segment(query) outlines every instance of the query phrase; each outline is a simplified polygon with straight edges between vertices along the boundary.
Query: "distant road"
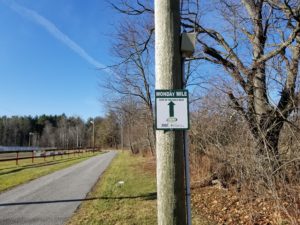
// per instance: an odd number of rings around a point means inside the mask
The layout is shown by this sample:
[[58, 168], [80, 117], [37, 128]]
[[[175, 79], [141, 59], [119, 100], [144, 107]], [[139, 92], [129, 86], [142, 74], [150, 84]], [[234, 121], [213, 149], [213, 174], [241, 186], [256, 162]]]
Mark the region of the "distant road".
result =
[[15, 188], [9, 191], [0, 194], [0, 225], [62, 225], [69, 218], [89, 192], [100, 176], [110, 163], [115, 156], [117, 152], [111, 152], [96, 156], [70, 167], [56, 172]]

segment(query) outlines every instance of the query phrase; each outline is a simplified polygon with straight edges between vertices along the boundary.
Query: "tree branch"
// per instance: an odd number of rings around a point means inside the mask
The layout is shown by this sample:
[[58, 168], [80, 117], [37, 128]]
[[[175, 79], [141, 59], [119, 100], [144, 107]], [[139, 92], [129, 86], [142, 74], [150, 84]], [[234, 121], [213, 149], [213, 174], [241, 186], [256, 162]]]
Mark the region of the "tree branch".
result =
[[292, 44], [292, 43], [296, 38], [300, 31], [300, 27], [298, 22], [297, 26], [290, 35], [288, 39], [284, 42], [276, 49], [264, 55], [258, 59], [255, 63], [256, 65], [252, 66], [254, 67], [260, 64], [264, 63], [270, 59], [277, 55], [290, 45]]
[[[204, 28], [200, 25], [197, 23], [196, 22], [194, 29], [199, 33], [204, 33], [208, 35], [213, 39], [225, 49], [228, 55], [228, 59], [229, 57], [235, 64], [238, 68], [243, 74], [247, 75], [249, 74], [248, 70], [249, 71], [244, 65], [237, 55], [235, 54], [233, 50], [220, 33], [212, 29], [208, 29]], [[186, 18], [187, 21], [191, 23], [193, 22], [190, 18]], [[189, 25], [185, 23], [182, 22], [182, 25], [188, 27]]]
[[247, 85], [243, 78], [234, 64], [226, 59], [223, 58], [218, 52], [218, 51], [213, 48], [208, 46], [203, 43], [202, 43], [204, 46], [204, 53], [212, 57], [220, 63], [217, 64], [220, 64], [224, 66], [224, 67], [241, 86], [247, 93]]
[[148, 8], [139, 1], [137, 1], [138, 6], [142, 7], [140, 8], [142, 9], [137, 9], [130, 5], [125, 1], [123, 1], [123, 4], [125, 8], [122, 8], [113, 3], [110, 3], [113, 8], [123, 14], [136, 16], [139, 15], [140, 15], [146, 12], [153, 14], [154, 14], [154, 10], [150, 8]]

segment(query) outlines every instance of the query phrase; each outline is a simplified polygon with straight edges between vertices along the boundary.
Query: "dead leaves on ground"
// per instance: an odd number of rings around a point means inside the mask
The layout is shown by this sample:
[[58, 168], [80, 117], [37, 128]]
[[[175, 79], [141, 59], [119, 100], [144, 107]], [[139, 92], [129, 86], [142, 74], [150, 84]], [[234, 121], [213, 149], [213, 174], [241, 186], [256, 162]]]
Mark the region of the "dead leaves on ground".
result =
[[[192, 200], [195, 216], [200, 215], [209, 219], [216, 222], [216, 224], [229, 225], [237, 225], [241, 224], [250, 225], [286, 225], [290, 224], [287, 219], [282, 219], [283, 217], [282, 213], [279, 213], [279, 210], [276, 210], [275, 203], [270, 199], [268, 200], [259, 198], [253, 199], [248, 198], [245, 196], [240, 195], [234, 191], [226, 189], [218, 188], [210, 186], [210, 187], [197, 188], [192, 190]], [[300, 216], [296, 222], [296, 223], [300, 224]], [[288, 202], [282, 203], [288, 205]]]

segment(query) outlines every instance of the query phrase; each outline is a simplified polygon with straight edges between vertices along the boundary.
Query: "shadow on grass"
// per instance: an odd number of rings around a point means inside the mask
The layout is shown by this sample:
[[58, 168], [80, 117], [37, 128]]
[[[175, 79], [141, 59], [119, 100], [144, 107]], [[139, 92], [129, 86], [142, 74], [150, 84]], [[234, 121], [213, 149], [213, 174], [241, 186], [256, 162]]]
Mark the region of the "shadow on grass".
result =
[[0, 207], [11, 206], [27, 205], [46, 204], [62, 203], [77, 202], [87, 201], [100, 200], [114, 200], [133, 199], [152, 200], [156, 200], [157, 198], [157, 193], [155, 192], [151, 192], [153, 193], [148, 193], [143, 195], [135, 196], [130, 196], [110, 197], [104, 197], [106, 196], [100, 197], [94, 197], [82, 199], [73, 199], [55, 200], [35, 201], [29, 202], [31, 201], [26, 202], [6, 203], [0, 203]]
[[[63, 163], [76, 160], [83, 158], [87, 158], [91, 156], [83, 156], [85, 157], [69, 158], [65, 159], [61, 159], [54, 161], [49, 161], [38, 163], [22, 166], [21, 166], [18, 168], [15, 167], [17, 166], [6, 168], [4, 168], [0, 169], [0, 172], [2, 170], [9, 170], [9, 171], [1, 172], [0, 173], [0, 175], [5, 175], [22, 171], [28, 169], [37, 168], [54, 165]], [[14, 170], [10, 170], [8, 169], [12, 169]], [[17, 168], [15, 169], [12, 168]]]

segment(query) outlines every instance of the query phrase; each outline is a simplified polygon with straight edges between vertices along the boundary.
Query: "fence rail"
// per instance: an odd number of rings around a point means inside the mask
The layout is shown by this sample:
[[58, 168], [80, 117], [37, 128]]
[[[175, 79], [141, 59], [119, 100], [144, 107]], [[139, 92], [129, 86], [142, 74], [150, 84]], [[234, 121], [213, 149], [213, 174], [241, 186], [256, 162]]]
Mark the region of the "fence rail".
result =
[[58, 148], [56, 147], [47, 147], [31, 146], [0, 146], [0, 152], [5, 151], [28, 151], [37, 150], [35, 151], [40, 150], [54, 150]]
[[44, 149], [40, 148], [37, 150], [32, 150], [34, 149], [28, 150], [18, 150], [0, 151], [0, 162], [16, 161], [16, 165], [18, 165], [20, 160], [31, 159], [33, 164], [36, 158], [44, 158], [45, 162], [47, 157], [53, 157], [54, 160], [56, 156], [61, 156], [62, 159], [64, 155], [68, 155], [68, 157], [73, 154], [74, 156], [78, 155], [82, 155], [84, 153], [95, 152], [100, 150], [98, 148], [92, 149], [94, 148], [84, 148], [64, 149], [60, 149], [54, 148], [56, 149], [42, 148]]

